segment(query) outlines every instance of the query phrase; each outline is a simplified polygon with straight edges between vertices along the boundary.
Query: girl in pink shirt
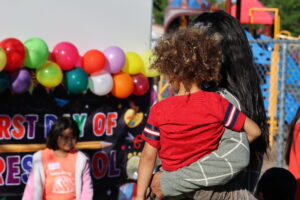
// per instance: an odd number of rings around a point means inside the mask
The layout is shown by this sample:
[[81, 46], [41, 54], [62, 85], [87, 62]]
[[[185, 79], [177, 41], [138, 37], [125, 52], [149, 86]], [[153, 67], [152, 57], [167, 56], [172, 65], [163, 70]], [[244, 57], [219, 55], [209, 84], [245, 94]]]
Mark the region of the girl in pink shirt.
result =
[[76, 122], [70, 118], [63, 117], [56, 120], [48, 135], [46, 142], [47, 148], [41, 151], [36, 152], [33, 156], [33, 165], [23, 196], [22, 200], [51, 200], [55, 199], [64, 200], [73, 200], [78, 199], [91, 200], [93, 197], [93, 191], [88, 158], [81, 152], [75, 150], [75, 145], [78, 139], [80, 131]]

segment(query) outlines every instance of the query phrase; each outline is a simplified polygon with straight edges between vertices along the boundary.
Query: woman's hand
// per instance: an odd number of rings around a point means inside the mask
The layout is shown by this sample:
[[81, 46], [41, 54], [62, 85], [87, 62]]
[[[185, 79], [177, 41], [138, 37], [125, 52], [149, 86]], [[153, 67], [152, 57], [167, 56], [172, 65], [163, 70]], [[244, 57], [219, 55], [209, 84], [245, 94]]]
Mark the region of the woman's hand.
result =
[[163, 199], [164, 196], [161, 189], [160, 184], [160, 176], [162, 172], [157, 172], [153, 175], [152, 180], [150, 185], [151, 191], [150, 197], [152, 198], [156, 197], [156, 200], [160, 200]]
[[137, 197], [133, 198], [133, 200], [145, 200], [145, 198], [143, 197]]

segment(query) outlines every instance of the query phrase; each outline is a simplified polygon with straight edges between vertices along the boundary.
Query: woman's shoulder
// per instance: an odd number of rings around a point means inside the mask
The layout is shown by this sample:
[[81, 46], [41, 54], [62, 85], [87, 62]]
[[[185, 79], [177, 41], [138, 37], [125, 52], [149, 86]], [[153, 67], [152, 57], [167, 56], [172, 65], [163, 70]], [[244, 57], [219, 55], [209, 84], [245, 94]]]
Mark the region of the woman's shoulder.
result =
[[239, 100], [230, 92], [226, 89], [224, 88], [218, 88], [218, 90], [214, 91], [219, 94], [224, 98], [226, 99], [232, 104], [240, 110], [241, 110], [241, 106]]

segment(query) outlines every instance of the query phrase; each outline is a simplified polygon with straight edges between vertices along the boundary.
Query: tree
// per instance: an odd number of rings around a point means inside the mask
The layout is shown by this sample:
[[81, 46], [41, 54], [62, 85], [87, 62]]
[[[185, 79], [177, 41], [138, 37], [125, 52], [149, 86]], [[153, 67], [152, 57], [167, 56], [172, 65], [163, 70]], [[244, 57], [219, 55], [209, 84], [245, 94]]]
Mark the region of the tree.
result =
[[153, 8], [154, 22], [158, 24], [163, 24], [164, 20], [164, 12], [168, 4], [168, 0], [153, 0]]
[[300, 1], [298, 0], [262, 0], [262, 1], [267, 7], [274, 8], [279, 8], [280, 12], [281, 26], [281, 30], [287, 30], [291, 32], [293, 36], [297, 36], [300, 35], [300, 11], [299, 13], [300, 7]]

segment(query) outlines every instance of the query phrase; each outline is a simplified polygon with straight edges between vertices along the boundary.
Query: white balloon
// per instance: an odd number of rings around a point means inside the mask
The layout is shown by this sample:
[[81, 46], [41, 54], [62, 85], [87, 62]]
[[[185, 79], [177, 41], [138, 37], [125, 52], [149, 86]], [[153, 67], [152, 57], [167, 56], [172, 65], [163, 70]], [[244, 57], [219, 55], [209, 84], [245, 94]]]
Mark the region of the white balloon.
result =
[[89, 87], [92, 92], [96, 95], [101, 96], [103, 96], [107, 94], [112, 90], [113, 86], [113, 81], [112, 77], [110, 73], [102, 73], [104, 74], [92, 75], [89, 78]]

